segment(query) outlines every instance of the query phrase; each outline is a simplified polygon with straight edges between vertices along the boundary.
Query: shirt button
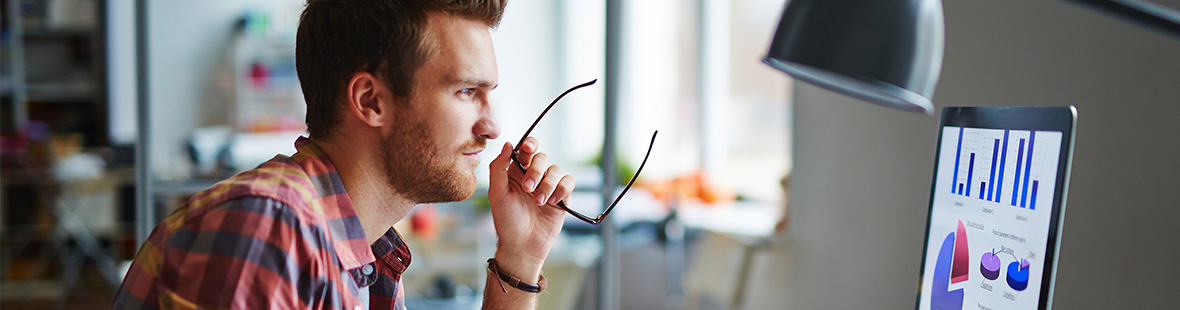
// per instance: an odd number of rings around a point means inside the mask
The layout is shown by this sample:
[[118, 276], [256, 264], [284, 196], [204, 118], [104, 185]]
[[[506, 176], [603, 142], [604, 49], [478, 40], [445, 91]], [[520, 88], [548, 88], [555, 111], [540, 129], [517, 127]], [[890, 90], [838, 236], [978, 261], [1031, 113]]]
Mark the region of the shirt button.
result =
[[363, 274], [367, 275], [371, 275], [373, 273], [374, 269], [375, 268], [371, 265], [364, 265], [361, 270]]

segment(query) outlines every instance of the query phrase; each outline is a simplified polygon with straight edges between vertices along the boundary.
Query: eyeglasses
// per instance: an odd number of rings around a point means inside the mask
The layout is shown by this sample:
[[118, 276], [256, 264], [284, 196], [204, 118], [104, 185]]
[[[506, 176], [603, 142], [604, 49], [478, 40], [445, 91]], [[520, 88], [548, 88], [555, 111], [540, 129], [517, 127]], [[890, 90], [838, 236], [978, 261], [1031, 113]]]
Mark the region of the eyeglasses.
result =
[[[559, 201], [556, 205], [571, 215], [583, 221], [596, 226], [601, 223], [619, 202], [636, 180], [643, 168], [649, 156], [657, 134], [658, 130], [654, 132], [646, 154], [641, 164], [626, 186], [617, 198], [602, 213], [597, 216], [592, 218], [567, 207], [563, 201]], [[524, 174], [525, 170], [516, 157], [524, 141], [539, 122], [554, 105], [561, 99], [569, 93], [580, 88], [595, 84], [597, 79], [575, 86], [565, 91], [550, 103], [524, 134], [513, 150], [511, 157], [517, 168]]]

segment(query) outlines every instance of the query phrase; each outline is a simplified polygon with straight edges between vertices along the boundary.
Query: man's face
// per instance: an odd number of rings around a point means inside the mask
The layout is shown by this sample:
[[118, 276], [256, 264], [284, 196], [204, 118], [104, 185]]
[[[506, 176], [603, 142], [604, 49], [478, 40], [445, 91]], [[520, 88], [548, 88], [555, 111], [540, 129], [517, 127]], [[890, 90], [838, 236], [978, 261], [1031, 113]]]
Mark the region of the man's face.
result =
[[483, 23], [442, 14], [430, 14], [424, 37], [427, 46], [433, 46], [435, 53], [429, 55], [423, 66], [416, 72], [414, 85], [408, 102], [399, 102], [394, 105], [393, 124], [382, 140], [384, 171], [389, 184], [402, 195], [418, 203], [456, 201], [463, 200], [472, 195], [476, 186], [475, 168], [479, 162], [478, 153], [484, 149], [487, 139], [495, 139], [499, 134], [490, 100], [490, 91], [497, 86], [498, 75], [489, 28]]

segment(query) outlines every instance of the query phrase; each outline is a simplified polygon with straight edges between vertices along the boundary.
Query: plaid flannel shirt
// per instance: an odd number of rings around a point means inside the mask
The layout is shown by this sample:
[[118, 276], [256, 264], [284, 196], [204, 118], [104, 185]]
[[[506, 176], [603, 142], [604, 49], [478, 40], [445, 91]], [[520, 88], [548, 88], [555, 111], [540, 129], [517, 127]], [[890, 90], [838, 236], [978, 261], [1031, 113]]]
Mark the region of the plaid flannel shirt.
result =
[[367, 244], [364, 231], [336, 169], [320, 148], [302, 136], [295, 143], [298, 152], [290, 157], [280, 155], [252, 170], [236, 175], [195, 195], [158, 225], [140, 248], [113, 302], [113, 309], [193, 309], [198, 308], [273, 309], [404, 309], [404, 291], [399, 281], [411, 258], [408, 247], [394, 229], [390, 228], [377, 242]]

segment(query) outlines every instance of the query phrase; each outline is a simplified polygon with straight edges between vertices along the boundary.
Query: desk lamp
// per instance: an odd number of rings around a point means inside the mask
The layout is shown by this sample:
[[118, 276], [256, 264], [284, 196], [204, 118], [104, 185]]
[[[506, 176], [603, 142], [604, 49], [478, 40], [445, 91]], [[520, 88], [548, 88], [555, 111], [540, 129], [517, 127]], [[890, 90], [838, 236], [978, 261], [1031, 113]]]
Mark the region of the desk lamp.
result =
[[[944, 29], [942, 5], [940, 0], [791, 0], [785, 8], [768, 53], [763, 62], [800, 80], [871, 102], [907, 111], [933, 113], [931, 98], [939, 77], [943, 55]], [[1180, 11], [1143, 0], [1070, 0], [1075, 2], [1180, 38]]]
[[937, 0], [792, 0], [785, 8], [768, 53], [763, 62], [798, 79], [831, 90], [885, 106], [913, 112], [933, 114], [932, 96], [939, 77], [943, 55], [944, 35], [942, 3]]

